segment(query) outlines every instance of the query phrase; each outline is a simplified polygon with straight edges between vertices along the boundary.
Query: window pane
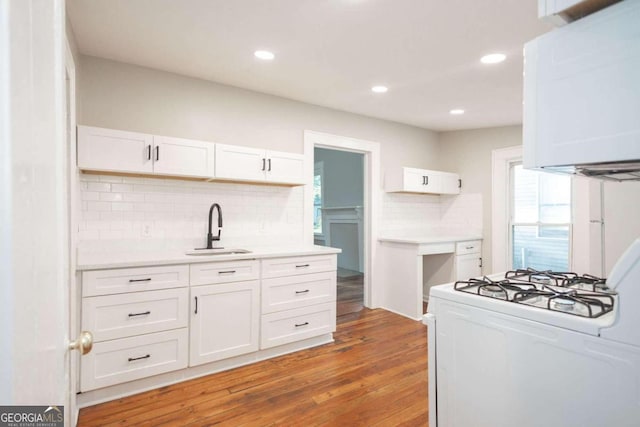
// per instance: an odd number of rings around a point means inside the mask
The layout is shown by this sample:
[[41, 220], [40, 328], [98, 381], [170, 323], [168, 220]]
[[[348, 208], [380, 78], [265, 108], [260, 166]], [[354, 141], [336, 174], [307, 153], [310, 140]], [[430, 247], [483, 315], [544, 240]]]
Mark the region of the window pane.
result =
[[513, 195], [514, 199], [513, 204], [514, 210], [512, 219], [516, 222], [526, 222], [530, 223], [538, 221], [538, 173], [524, 168], [520, 164], [513, 167]]
[[525, 268], [529, 267], [539, 270], [568, 271], [569, 267], [569, 226], [521, 226], [515, 225], [512, 229], [513, 268]]
[[539, 221], [547, 223], [553, 222], [558, 223], [567, 223], [571, 221], [570, 207], [571, 193], [571, 184], [570, 177], [549, 173], [538, 172], [539, 176]]
[[314, 176], [314, 184], [313, 188], [314, 206], [314, 233], [318, 234], [322, 234], [322, 209], [321, 211], [322, 204], [322, 200], [321, 198], [322, 194], [322, 190], [321, 186], [322, 182], [322, 179], [320, 174]]
[[513, 221], [521, 223], [532, 223], [536, 222], [551, 223], [569, 223], [571, 219], [570, 209], [571, 191], [571, 181], [569, 176], [555, 174], [524, 169], [521, 165], [515, 165], [513, 169], [513, 190], [514, 204]]

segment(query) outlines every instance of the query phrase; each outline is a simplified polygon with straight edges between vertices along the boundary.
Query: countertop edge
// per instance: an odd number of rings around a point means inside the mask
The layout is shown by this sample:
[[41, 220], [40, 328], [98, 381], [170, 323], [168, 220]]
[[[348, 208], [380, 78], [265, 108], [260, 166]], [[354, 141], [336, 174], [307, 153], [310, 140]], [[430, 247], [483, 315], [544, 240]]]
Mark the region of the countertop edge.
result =
[[470, 235], [466, 236], [459, 236], [427, 237], [416, 237], [418, 238], [402, 237], [395, 238], [393, 237], [382, 237], [378, 238], [378, 242], [383, 242], [398, 243], [419, 245], [421, 244], [450, 243], [479, 240], [483, 240], [483, 237], [478, 235]]
[[[101, 254], [94, 254], [86, 257], [92, 259], [91, 261], [83, 263], [78, 263], [76, 267], [77, 272], [96, 270], [166, 265], [193, 264], [212, 262], [274, 258], [298, 256], [306, 256], [336, 254], [340, 253], [342, 249], [317, 246], [312, 246], [308, 248], [299, 248], [262, 250], [258, 249], [250, 253], [242, 254], [215, 255], [211, 256], [201, 255], [192, 256], [183, 254], [175, 254], [175, 252], [168, 254], [163, 254], [159, 252], [157, 255], [146, 254], [142, 258], [138, 253], [138, 259], [120, 260], [109, 260], [102, 262], [93, 261], [93, 259], [99, 257]], [[136, 254], [129, 255], [134, 258]], [[123, 259], [127, 256], [123, 254]]]

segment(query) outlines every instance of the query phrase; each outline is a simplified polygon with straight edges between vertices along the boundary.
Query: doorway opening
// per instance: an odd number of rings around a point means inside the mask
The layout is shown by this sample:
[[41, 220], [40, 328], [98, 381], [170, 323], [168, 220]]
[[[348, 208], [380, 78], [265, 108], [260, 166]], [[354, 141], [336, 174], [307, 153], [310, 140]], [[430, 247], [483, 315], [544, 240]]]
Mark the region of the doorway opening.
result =
[[[375, 258], [380, 200], [380, 147], [379, 143], [341, 136], [309, 131], [305, 131], [305, 162], [307, 169], [307, 185], [305, 189], [304, 216], [304, 234], [306, 242], [342, 248], [343, 252], [338, 258], [338, 322], [346, 321], [359, 314], [363, 307], [370, 308], [377, 307], [379, 297], [373, 272], [373, 262]], [[340, 172], [333, 172], [330, 158], [337, 157], [342, 165], [337, 169], [346, 169]], [[361, 197], [345, 196], [348, 192], [340, 191], [350, 187], [359, 189], [350, 191], [354, 193], [361, 190]], [[337, 186], [341, 193], [334, 193], [331, 188]]]
[[363, 261], [364, 245], [363, 231], [364, 179], [364, 154], [343, 150], [314, 147], [314, 180], [313, 185], [314, 207], [314, 244], [338, 248], [343, 251], [337, 256], [337, 317], [358, 312], [364, 307], [364, 265]]

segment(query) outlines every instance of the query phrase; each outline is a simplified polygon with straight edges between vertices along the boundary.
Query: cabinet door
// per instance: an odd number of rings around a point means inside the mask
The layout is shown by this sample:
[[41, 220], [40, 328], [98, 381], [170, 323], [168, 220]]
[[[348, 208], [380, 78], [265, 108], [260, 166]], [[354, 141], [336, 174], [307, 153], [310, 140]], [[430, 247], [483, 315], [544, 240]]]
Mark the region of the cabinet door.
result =
[[425, 182], [426, 182], [424, 170], [411, 168], [403, 168], [403, 191], [416, 192], [424, 192], [425, 188]]
[[481, 275], [481, 259], [480, 254], [469, 254], [465, 255], [456, 255], [456, 280], [467, 280], [470, 278], [477, 277]]
[[215, 151], [213, 143], [186, 139], [160, 136], [154, 136], [154, 149], [152, 154], [154, 162], [154, 172], [158, 174], [169, 175], [199, 177], [214, 177], [214, 157]]
[[216, 178], [235, 180], [264, 181], [267, 167], [266, 155], [264, 150], [238, 146], [220, 144], [216, 144], [215, 151], [215, 174]]
[[267, 161], [267, 172], [266, 177], [267, 181], [277, 183], [304, 184], [304, 156], [299, 154], [274, 151], [267, 151], [266, 155]]
[[440, 175], [440, 194], [460, 194], [460, 183], [459, 176], [453, 173], [441, 172]]
[[144, 173], [151, 173], [153, 169], [153, 163], [151, 159], [153, 139], [152, 135], [92, 127], [78, 126], [78, 167], [83, 170]]
[[259, 281], [235, 282], [237, 283], [202, 286], [191, 288], [190, 364], [194, 366], [252, 352], [258, 350], [259, 342], [260, 305], [259, 296]]

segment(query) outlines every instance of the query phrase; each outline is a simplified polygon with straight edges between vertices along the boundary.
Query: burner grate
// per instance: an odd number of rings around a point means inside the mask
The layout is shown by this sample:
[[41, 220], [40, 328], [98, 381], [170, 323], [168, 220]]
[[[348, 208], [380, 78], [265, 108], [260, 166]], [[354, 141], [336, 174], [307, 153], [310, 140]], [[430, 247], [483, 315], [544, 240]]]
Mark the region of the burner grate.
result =
[[516, 293], [513, 298], [513, 302], [524, 304], [547, 309], [553, 311], [561, 311], [565, 313], [584, 317], [595, 318], [599, 317], [613, 310], [614, 300], [611, 295], [600, 293], [579, 291], [574, 289], [564, 290], [558, 290], [543, 285], [543, 289], [525, 290]]

